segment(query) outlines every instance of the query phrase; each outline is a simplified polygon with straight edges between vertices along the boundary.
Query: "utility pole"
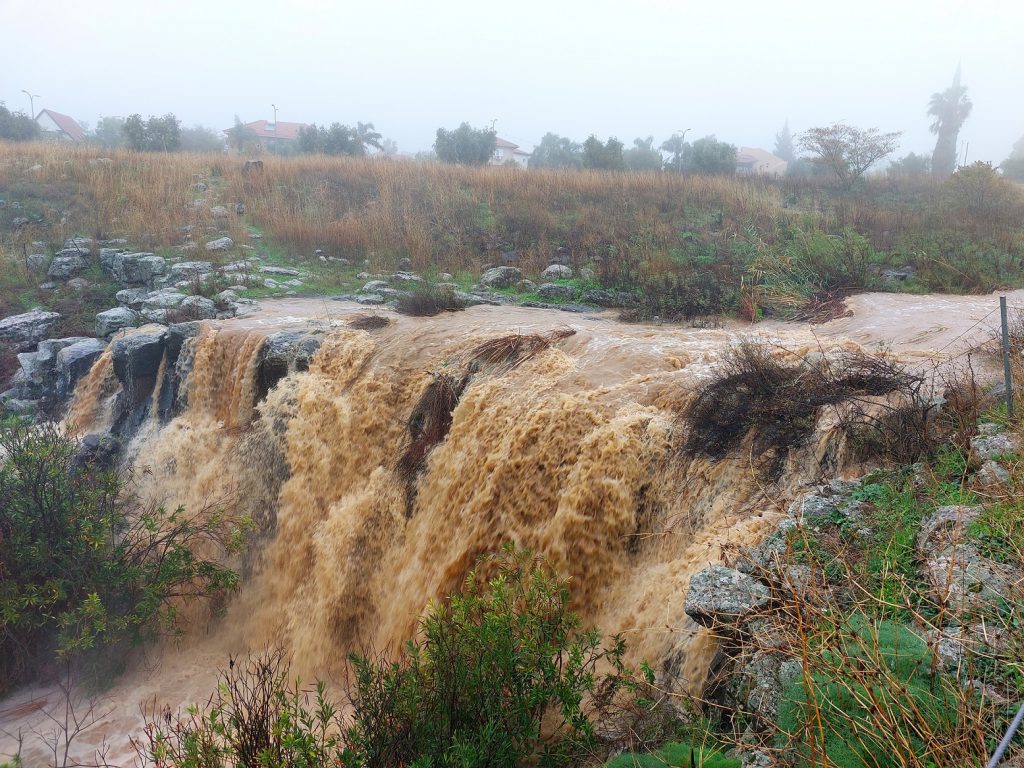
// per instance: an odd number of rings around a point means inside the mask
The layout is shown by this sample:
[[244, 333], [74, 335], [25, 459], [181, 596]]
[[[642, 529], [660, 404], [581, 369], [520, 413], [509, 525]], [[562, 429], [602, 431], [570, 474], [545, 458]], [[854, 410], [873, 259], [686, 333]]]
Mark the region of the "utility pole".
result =
[[30, 100], [30, 117], [34, 120], [36, 116], [34, 108], [34, 98], [38, 98], [41, 96], [38, 94], [32, 94], [29, 90], [22, 89], [21, 92], [25, 94]]
[[274, 123], [276, 129], [277, 118], [277, 115], [278, 109], [275, 104], [271, 104], [274, 114]]

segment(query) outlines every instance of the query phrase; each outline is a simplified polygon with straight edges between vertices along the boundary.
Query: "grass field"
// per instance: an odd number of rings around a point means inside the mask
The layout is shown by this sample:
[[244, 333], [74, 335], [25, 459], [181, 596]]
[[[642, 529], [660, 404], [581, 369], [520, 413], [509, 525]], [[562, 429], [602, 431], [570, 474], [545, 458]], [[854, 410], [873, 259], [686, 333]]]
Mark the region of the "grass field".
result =
[[[943, 183], [879, 178], [853, 193], [841, 193], [818, 180], [708, 177], [657, 173], [528, 171], [355, 158], [263, 156], [263, 171], [244, 173], [242, 157], [218, 154], [148, 154], [59, 145], [0, 143], [0, 233], [8, 259], [29, 253], [34, 240], [56, 246], [71, 235], [127, 239], [133, 248], [165, 252], [188, 241], [228, 234], [239, 246], [229, 259], [248, 246], [275, 263], [306, 265], [312, 276], [304, 292], [337, 293], [354, 285], [357, 271], [391, 271], [405, 258], [422, 274], [452, 273], [468, 284], [483, 266], [512, 262], [533, 280], [552, 261], [593, 270], [595, 284], [634, 295], [637, 318], [689, 319], [719, 312], [737, 312], [753, 319], [764, 314], [793, 315], [822, 298], [862, 289], [977, 292], [1024, 285], [1024, 193], [988, 169], [971, 165]], [[881, 270], [909, 265], [916, 270], [909, 280], [886, 279]], [[230, 214], [215, 219], [210, 208], [224, 205]], [[10, 290], [31, 293], [32, 285], [18, 285]], [[15, 229], [15, 218], [30, 221]]]

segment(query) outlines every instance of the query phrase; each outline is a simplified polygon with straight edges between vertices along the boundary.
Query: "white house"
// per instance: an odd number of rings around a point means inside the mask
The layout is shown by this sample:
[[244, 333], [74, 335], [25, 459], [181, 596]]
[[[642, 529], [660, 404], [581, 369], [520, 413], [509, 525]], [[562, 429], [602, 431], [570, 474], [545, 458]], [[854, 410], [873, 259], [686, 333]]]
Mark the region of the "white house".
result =
[[36, 122], [43, 133], [44, 137], [65, 141], [79, 142], [85, 140], [86, 136], [85, 132], [75, 119], [69, 116], [44, 108], [35, 118]]
[[767, 151], [759, 148], [741, 147], [738, 152], [736, 173], [743, 175], [758, 175], [781, 176], [785, 175], [788, 162]]
[[520, 149], [519, 145], [513, 143], [499, 137], [496, 140], [496, 147], [492, 156], [489, 162], [490, 165], [505, 165], [511, 163], [524, 168], [527, 166], [531, 154]]

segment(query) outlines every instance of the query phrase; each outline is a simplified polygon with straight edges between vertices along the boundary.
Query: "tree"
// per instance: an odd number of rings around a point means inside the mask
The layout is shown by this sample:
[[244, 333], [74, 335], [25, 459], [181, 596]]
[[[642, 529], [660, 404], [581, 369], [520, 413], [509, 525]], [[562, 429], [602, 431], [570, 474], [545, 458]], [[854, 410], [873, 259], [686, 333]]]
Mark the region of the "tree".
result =
[[29, 116], [22, 111], [12, 112], [0, 101], [0, 139], [15, 141], [26, 141], [38, 138], [41, 133], [37, 123]]
[[214, 130], [200, 125], [196, 125], [190, 128], [183, 128], [180, 134], [180, 147], [183, 151], [196, 152], [219, 152], [223, 150], [224, 142]]
[[775, 137], [774, 151], [773, 152], [776, 156], [788, 162], [795, 161], [795, 151], [792, 137], [787, 119], [781, 131]]
[[960, 167], [945, 183], [951, 202], [958, 207], [965, 209], [978, 216], [993, 217], [1002, 213], [1010, 202], [1016, 198], [1015, 190], [1009, 182], [998, 174], [989, 162], [978, 161], [970, 165]]
[[138, 151], [172, 151], [178, 149], [180, 144], [180, 122], [171, 112], [161, 117], [150, 116], [145, 122], [138, 113], [128, 117], [124, 122], [122, 129], [128, 148]]
[[125, 146], [125, 135], [123, 131], [125, 120], [120, 117], [101, 117], [95, 129], [90, 135], [89, 140], [93, 143], [105, 148], [120, 148]]
[[696, 141], [690, 146], [686, 148], [683, 161], [685, 170], [691, 173], [710, 175], [733, 175], [736, 170], [737, 147], [734, 145], [719, 141], [712, 134]]
[[437, 131], [434, 150], [438, 158], [444, 162], [466, 165], [479, 166], [487, 164], [493, 156], [496, 146], [496, 131], [492, 128], [474, 128], [464, 121], [457, 129], [451, 130], [440, 128]]
[[1022, 136], [1014, 145], [1009, 157], [1000, 165], [1000, 167], [1005, 177], [1012, 180], [1024, 182], [1024, 136]]
[[929, 129], [938, 136], [932, 156], [932, 174], [941, 177], [947, 177], [955, 170], [957, 162], [957, 140], [960, 129], [970, 114], [973, 103], [966, 97], [967, 88], [960, 84], [960, 68], [958, 65], [952, 86], [944, 91], [933, 94], [929, 102], [927, 113], [935, 118]]
[[663, 164], [663, 159], [660, 151], [653, 146], [653, 135], [644, 139], [638, 138], [634, 140], [634, 146], [623, 153], [624, 162], [628, 169], [634, 171], [660, 171]]
[[918, 179], [931, 174], [931, 158], [924, 154], [909, 153], [904, 157], [891, 162], [886, 172], [889, 177], [895, 179]]
[[831, 170], [843, 188], [850, 189], [872, 165], [895, 151], [901, 132], [881, 133], [877, 127], [863, 129], [843, 123], [837, 123], [832, 126], [813, 128], [799, 135], [799, 145], [804, 151], [809, 152], [816, 163]]
[[547, 168], [578, 169], [582, 167], [582, 146], [568, 138], [549, 132], [543, 136], [540, 142], [534, 149], [529, 161], [529, 168]]
[[398, 154], [399, 150], [397, 142], [392, 139], [382, 139], [380, 148], [384, 155], [391, 157]]
[[238, 115], [234, 115], [234, 126], [226, 131], [229, 146], [239, 152], [243, 152], [257, 143], [257, 135], [241, 121]]
[[375, 130], [373, 123], [367, 123], [357, 122], [356, 126], [353, 132], [354, 140], [357, 149], [356, 154], [361, 155], [365, 155], [368, 147], [372, 147], [383, 151], [383, 147], [381, 143], [382, 135]]
[[583, 166], [588, 169], [603, 170], [623, 170], [625, 166], [623, 155], [623, 143], [616, 138], [611, 137], [603, 144], [593, 133], [583, 144]]
[[684, 168], [684, 158], [690, 146], [685, 140], [685, 132], [675, 134], [660, 145], [660, 150], [664, 152], [669, 152], [672, 156], [665, 164], [666, 169], [674, 170], [678, 172], [682, 172]]

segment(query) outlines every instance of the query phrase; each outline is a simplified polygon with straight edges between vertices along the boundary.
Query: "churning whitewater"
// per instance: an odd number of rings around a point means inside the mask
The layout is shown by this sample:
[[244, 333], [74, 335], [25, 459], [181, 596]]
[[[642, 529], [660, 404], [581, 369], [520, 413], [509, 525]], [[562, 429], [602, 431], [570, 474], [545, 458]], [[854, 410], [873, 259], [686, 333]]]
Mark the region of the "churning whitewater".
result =
[[[112, 691], [110, 715], [82, 739], [82, 749], [92, 749], [104, 735], [115, 742], [141, 723], [140, 709], [173, 710], [206, 696], [228, 654], [275, 645], [289, 651], [301, 676], [342, 680], [349, 651], [393, 648], [412, 634], [425, 605], [457, 588], [479, 556], [510, 542], [536, 550], [571, 580], [573, 606], [587, 624], [626, 637], [632, 662], [647, 659], [668, 688], [697, 692], [704, 681], [714, 644], [681, 610], [689, 578], [734, 547], [755, 542], [805, 486], [840, 475], [847, 469], [841, 431], [823, 414], [810, 444], [790, 454], [783, 480], [768, 487], [756, 478], [750, 455], [717, 461], [683, 456], [678, 412], [725, 352], [749, 328], [691, 329], [626, 325], [601, 315], [483, 306], [423, 320], [383, 313], [387, 326], [357, 331], [348, 323], [365, 309], [334, 301], [269, 301], [259, 313], [232, 321], [195, 324], [174, 355], [164, 348], [155, 375], [139, 377], [135, 423], [122, 425], [141, 494], [161, 503], [191, 509], [231, 508], [255, 521], [250, 551], [241, 563], [243, 585], [222, 616], [195, 615], [183, 644], [163, 649], [164, 664], [140, 664]], [[962, 298], [938, 320], [917, 313], [921, 326], [912, 328], [903, 315], [905, 297], [867, 295], [850, 300], [855, 315], [815, 327], [762, 324], [758, 333], [792, 356], [895, 339], [893, 351], [909, 359], [925, 359], [952, 341], [965, 344], [987, 332], [983, 325], [957, 337], [990, 309], [991, 297]], [[80, 435], [114, 428], [116, 394], [122, 382], [109, 348], [80, 385], [66, 421]], [[439, 380], [457, 382], [450, 421], [410, 467], [407, 455], [424, 429], [423, 398]], [[479, 356], [480, 344], [505, 339], [512, 348], [525, 337], [545, 339], [530, 353], [508, 364]], [[268, 345], [286, 345], [269, 366]]]

